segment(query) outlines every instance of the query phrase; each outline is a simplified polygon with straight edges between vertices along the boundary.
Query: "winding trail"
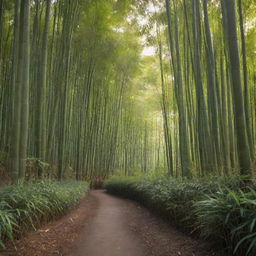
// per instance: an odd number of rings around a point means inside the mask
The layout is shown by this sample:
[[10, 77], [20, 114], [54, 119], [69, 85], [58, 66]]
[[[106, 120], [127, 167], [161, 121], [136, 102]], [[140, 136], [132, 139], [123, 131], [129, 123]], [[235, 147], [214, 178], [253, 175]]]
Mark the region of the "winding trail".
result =
[[91, 191], [89, 195], [97, 204], [95, 215], [85, 225], [81, 233], [69, 255], [76, 256], [148, 256], [152, 255], [157, 256], [172, 256], [176, 255], [187, 256], [203, 256], [216, 255], [203, 243], [193, 239], [185, 235], [174, 229], [158, 218], [152, 215], [148, 210], [129, 200], [123, 199], [106, 194], [104, 191], [99, 190], [95, 191]]
[[76, 208], [68, 212], [61, 218], [47, 224], [35, 231], [29, 232], [16, 242], [14, 247], [10, 245], [8, 250], [0, 251], [0, 256], [209, 256], [218, 255], [212, 251], [209, 245], [199, 240], [194, 239], [180, 232], [161, 219], [155, 216], [149, 211], [135, 202], [117, 197], [107, 194], [102, 190], [91, 190]]

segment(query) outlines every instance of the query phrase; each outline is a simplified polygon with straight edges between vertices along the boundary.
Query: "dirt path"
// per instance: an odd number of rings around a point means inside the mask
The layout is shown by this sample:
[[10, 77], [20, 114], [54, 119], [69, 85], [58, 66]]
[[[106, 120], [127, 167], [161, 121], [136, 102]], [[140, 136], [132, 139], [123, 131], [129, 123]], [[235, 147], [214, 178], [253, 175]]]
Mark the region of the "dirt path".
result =
[[205, 256], [214, 255], [204, 244], [202, 247], [202, 242], [192, 239], [172, 228], [163, 221], [155, 217], [146, 209], [131, 201], [115, 197], [107, 194], [102, 191], [94, 191], [90, 193], [98, 203], [98, 207], [97, 212], [93, 219], [86, 225], [74, 247], [70, 255], [75, 256], [148, 256], [152, 255], [157, 256], [175, 256], [179, 255], [188, 256]]
[[143, 207], [132, 201], [123, 199], [106, 194], [103, 190], [89, 191], [89, 193], [76, 209], [71, 211], [59, 220], [51, 222], [39, 230], [29, 233], [16, 243], [16, 249], [10, 249], [4, 252], [0, 252], [0, 256], [55, 256], [59, 255], [66, 256], [210, 256], [215, 255], [205, 243], [191, 238], [176, 230], [160, 219], [156, 217]]

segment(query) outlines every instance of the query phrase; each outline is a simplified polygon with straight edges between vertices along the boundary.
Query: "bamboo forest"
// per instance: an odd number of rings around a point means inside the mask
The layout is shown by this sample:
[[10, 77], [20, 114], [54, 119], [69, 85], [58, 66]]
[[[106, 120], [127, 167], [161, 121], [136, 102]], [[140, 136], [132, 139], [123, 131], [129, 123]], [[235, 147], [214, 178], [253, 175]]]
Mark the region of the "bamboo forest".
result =
[[0, 256], [7, 256], [178, 256], [221, 256], [225, 255], [256, 256], [256, 44], [256, 0], [0, 0]]

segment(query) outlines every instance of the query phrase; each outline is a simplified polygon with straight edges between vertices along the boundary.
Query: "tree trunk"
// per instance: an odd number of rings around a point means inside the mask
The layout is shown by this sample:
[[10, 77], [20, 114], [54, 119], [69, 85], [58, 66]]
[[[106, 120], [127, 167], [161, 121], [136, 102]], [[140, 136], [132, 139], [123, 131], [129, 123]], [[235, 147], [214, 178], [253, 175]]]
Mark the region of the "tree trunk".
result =
[[[36, 128], [37, 138], [37, 157], [43, 161], [45, 161], [46, 149], [46, 130], [45, 132], [46, 127], [44, 111], [45, 105], [45, 94], [46, 84], [47, 64], [48, 44], [49, 26], [50, 20], [50, 16], [51, 0], [46, 0], [46, 6], [45, 21], [43, 38], [41, 55], [41, 59], [39, 69], [38, 92], [39, 96], [39, 100], [37, 108], [38, 109], [37, 114], [37, 124]], [[39, 176], [40, 178], [43, 174], [43, 170], [39, 170]]]
[[23, 34], [23, 40], [21, 43], [22, 47], [23, 57], [22, 67], [20, 67], [22, 71], [22, 79], [21, 102], [21, 114], [20, 118], [21, 122], [20, 141], [20, 166], [19, 177], [22, 181], [25, 176], [26, 163], [27, 153], [28, 131], [29, 111], [29, 69], [30, 63], [29, 65], [30, 55], [29, 53], [30, 47], [29, 48], [30, 42], [30, 0], [21, 0], [21, 12], [23, 12], [23, 21], [20, 23], [23, 24], [22, 30], [19, 32]]
[[229, 56], [231, 71], [232, 86], [233, 92], [234, 111], [235, 115], [234, 114], [236, 128], [238, 153], [240, 168], [240, 175], [251, 175], [251, 169], [250, 152], [248, 143], [248, 139], [246, 127], [245, 113], [244, 104], [241, 81], [239, 52], [237, 30], [235, 0], [222, 0], [221, 3], [223, 7], [223, 17], [228, 21], [222, 24], [228, 26], [223, 30], [228, 32], [227, 39], [227, 43], [229, 51]]

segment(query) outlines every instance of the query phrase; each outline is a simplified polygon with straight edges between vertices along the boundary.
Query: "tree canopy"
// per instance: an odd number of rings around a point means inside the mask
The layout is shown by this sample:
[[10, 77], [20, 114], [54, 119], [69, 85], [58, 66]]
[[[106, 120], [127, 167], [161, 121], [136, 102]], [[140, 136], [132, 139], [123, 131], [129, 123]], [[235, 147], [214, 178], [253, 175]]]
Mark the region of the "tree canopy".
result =
[[255, 1], [241, 0], [167, 0], [163, 1], [129, 0], [0, 0], [0, 161], [14, 183], [32, 178], [50, 177], [61, 179], [69, 177], [84, 179], [104, 178], [113, 173], [128, 175], [140, 173], [161, 174], [188, 178], [209, 175], [230, 175], [236, 173], [252, 176], [255, 168], [256, 110], [256, 73], [255, 58], [256, 50]]

